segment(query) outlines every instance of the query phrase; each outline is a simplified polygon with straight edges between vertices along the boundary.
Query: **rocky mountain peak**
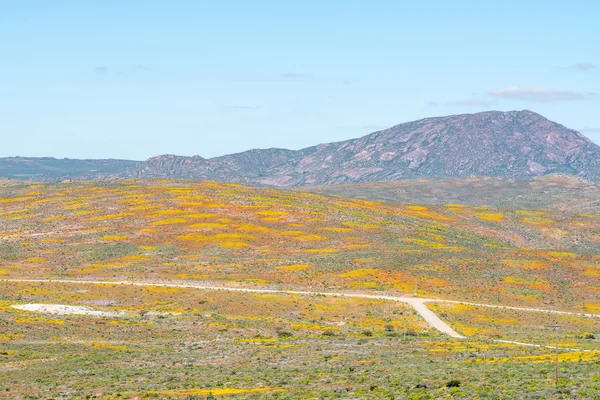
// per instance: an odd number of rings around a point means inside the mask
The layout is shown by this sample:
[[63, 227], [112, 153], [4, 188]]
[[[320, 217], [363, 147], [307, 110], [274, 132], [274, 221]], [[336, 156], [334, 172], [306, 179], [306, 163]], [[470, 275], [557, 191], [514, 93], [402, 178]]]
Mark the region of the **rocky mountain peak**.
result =
[[[204, 179], [262, 185], [292, 186], [374, 182], [429, 177], [459, 177], [482, 176], [513, 178], [528, 178], [560, 173], [600, 181], [600, 148], [578, 132], [551, 121], [530, 110], [515, 111], [495, 111], [427, 118], [401, 124], [355, 139], [332, 143], [321, 144], [296, 151], [276, 148], [258, 149], [207, 159], [197, 156], [188, 157], [169, 154], [153, 157], [143, 162], [119, 162], [127, 168], [112, 168], [109, 160], [102, 160], [102, 169], [97, 175], [102, 178], [161, 177]], [[33, 165], [37, 168], [50, 163], [54, 171], [60, 163], [77, 164], [77, 160], [56, 160], [40, 162], [4, 159], [4, 164], [11, 167]], [[62, 173], [61, 178], [78, 177]], [[93, 177], [90, 172], [86, 172], [86, 179]]]
[[401, 124], [355, 139], [319, 145], [296, 151], [281, 149], [253, 149], [245, 152], [209, 159], [200, 158], [187, 162], [185, 157], [168, 156], [168, 162], [154, 163], [154, 167], [142, 166], [128, 173], [137, 176], [175, 176], [269, 185], [290, 186], [381, 181], [426, 177], [498, 176], [517, 178], [525, 178], [554, 173], [565, 173], [599, 180], [600, 148], [579, 133], [547, 119], [541, 115], [529, 110], [501, 112], [495, 111], [428, 118]]

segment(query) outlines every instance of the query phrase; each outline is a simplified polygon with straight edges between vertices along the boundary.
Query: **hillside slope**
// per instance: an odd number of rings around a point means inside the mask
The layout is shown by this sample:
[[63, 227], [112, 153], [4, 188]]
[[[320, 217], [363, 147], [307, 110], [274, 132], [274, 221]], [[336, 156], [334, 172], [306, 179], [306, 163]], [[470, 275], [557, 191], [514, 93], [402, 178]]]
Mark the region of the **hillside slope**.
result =
[[398, 295], [411, 295], [416, 289], [421, 296], [517, 305], [555, 305], [565, 309], [580, 310], [583, 298], [588, 307], [600, 307], [595, 295], [600, 282], [600, 215], [524, 209], [502, 209], [454, 204], [435, 206], [385, 204], [302, 192], [206, 182], [157, 180], [110, 183], [75, 183], [26, 185], [0, 188], [0, 275], [7, 278], [52, 278], [73, 279], [210, 281], [237, 286], [306, 290], [387, 292]]
[[474, 206], [489, 206], [518, 209], [556, 210], [577, 213], [589, 213], [600, 214], [600, 184], [570, 175], [551, 175], [525, 179], [512, 179], [496, 177], [442, 178], [433, 178], [359, 184], [331, 185], [304, 187], [303, 189], [311, 192], [349, 197], [366, 200], [432, 205], [440, 205], [458, 203]]

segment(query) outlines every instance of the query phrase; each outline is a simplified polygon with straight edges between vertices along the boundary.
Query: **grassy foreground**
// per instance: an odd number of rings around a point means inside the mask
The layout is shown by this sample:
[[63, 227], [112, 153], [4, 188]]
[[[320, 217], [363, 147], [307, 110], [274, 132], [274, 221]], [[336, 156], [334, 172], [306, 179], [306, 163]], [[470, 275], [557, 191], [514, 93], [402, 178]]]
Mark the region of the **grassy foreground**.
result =
[[[372, 300], [212, 292], [183, 289], [35, 283], [1, 284], [0, 323], [3, 333], [0, 337], [0, 397], [37, 399], [60, 398], [199, 398], [216, 397], [293, 399], [298, 398], [433, 399], [444, 398], [597, 398], [600, 394], [600, 354], [590, 341], [571, 339], [567, 345], [587, 346], [586, 351], [560, 350], [560, 388], [554, 388], [553, 350], [494, 342], [486, 336], [477, 336], [461, 341], [449, 339], [428, 328], [411, 309], [399, 304]], [[113, 317], [43, 315], [21, 311], [10, 306], [24, 302], [83, 305], [119, 313]]]

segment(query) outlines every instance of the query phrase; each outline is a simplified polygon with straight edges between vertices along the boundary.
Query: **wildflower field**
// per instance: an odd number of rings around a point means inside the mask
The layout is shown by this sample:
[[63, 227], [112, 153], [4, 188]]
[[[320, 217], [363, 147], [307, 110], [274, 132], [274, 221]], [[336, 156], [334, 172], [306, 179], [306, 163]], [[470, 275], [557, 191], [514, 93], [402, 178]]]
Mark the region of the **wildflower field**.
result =
[[[206, 398], [210, 396], [240, 398], [388, 398], [406, 399], [465, 398], [600, 398], [600, 319], [578, 314], [600, 314], [600, 215], [545, 208], [511, 208], [453, 203], [434, 205], [384, 203], [297, 191], [182, 180], [133, 180], [113, 182], [23, 183], [0, 187], [0, 398]], [[446, 303], [428, 303], [429, 308], [467, 339], [453, 339], [434, 329], [408, 304], [380, 299], [330, 297], [281, 293], [277, 290], [416, 297], [573, 312], [567, 315]], [[25, 304], [58, 304], [86, 307], [107, 312], [103, 316], [50, 314], [14, 308]], [[167, 283], [273, 290], [265, 294], [164, 286], [95, 285], [95, 281]], [[548, 326], [560, 325], [560, 386], [554, 384], [554, 332]]]

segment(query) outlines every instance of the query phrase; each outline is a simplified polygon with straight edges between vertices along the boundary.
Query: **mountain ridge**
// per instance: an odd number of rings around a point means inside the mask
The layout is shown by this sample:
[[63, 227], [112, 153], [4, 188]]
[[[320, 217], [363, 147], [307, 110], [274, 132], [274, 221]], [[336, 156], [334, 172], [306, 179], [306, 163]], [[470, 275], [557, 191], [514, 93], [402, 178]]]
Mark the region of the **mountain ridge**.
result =
[[152, 162], [138, 167], [131, 175], [137, 177], [161, 177], [168, 171], [168, 176], [279, 186], [295, 186], [358, 183], [428, 177], [500, 176], [514, 178], [525, 178], [556, 173], [572, 174], [595, 180], [599, 180], [600, 148], [579, 132], [552, 122], [531, 110], [505, 112], [493, 111], [479, 113], [427, 118], [397, 125], [359, 138], [330, 143], [324, 143], [298, 150], [272, 148], [262, 150], [256, 149], [209, 159], [169, 156], [156, 157]]
[[493, 176], [522, 179], [558, 173], [574, 175], [600, 182], [600, 148], [581, 133], [557, 123], [529, 110], [501, 112], [495, 111], [426, 118], [393, 126], [358, 138], [329, 143], [324, 143], [297, 150], [277, 148], [257, 149], [210, 158], [181, 156], [169, 154], [152, 157], [142, 162], [132, 162], [124, 168], [87, 174], [87, 178], [98, 179], [131, 178], [175, 178], [202, 179], [259, 185], [282, 186], [302, 186], [378, 182], [430, 177], [455, 178], [477, 176]]

